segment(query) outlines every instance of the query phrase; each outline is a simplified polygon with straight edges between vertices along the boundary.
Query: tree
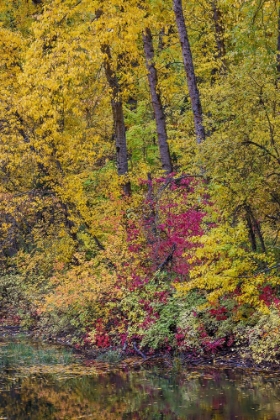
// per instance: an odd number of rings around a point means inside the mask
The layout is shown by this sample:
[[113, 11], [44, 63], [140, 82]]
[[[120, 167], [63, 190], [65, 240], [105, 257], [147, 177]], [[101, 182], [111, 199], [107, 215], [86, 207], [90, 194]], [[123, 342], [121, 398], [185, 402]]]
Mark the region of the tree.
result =
[[205, 131], [203, 124], [203, 118], [202, 109], [199, 90], [197, 84], [193, 62], [192, 54], [190, 45], [186, 26], [184, 17], [182, 4], [182, 0], [173, 0], [173, 9], [175, 14], [176, 22], [180, 40], [182, 50], [184, 66], [187, 78], [187, 81], [192, 108], [197, 142], [199, 144], [204, 141], [206, 136]]
[[211, 6], [213, 14], [213, 18], [215, 33], [215, 37], [217, 53], [217, 59], [220, 59], [222, 64], [220, 69], [224, 71], [226, 67], [225, 58], [226, 51], [224, 35], [224, 29], [222, 19], [222, 15], [221, 11], [218, 6], [218, 1], [216, 0], [212, 0], [211, 2]]
[[145, 56], [146, 65], [148, 73], [148, 78], [154, 113], [157, 129], [157, 134], [161, 160], [163, 169], [167, 174], [173, 171], [169, 148], [166, 124], [166, 120], [162, 104], [161, 97], [158, 85], [158, 79], [157, 72], [154, 61], [154, 52], [152, 34], [150, 28], [146, 28], [143, 34], [143, 40]]
[[[111, 64], [112, 56], [111, 58], [110, 48], [107, 44], [102, 46], [102, 51], [105, 55], [105, 59], [104, 64], [106, 77], [109, 85], [111, 89], [111, 93], [112, 97], [111, 102], [113, 117], [114, 126], [114, 130], [116, 149], [117, 165], [118, 175], [121, 176], [128, 174], [128, 160], [126, 138], [126, 131], [124, 117], [122, 100], [121, 95], [121, 91], [118, 79], [116, 75], [112, 69]], [[125, 195], [129, 196], [131, 193], [131, 189], [130, 182], [125, 182], [123, 188]]]

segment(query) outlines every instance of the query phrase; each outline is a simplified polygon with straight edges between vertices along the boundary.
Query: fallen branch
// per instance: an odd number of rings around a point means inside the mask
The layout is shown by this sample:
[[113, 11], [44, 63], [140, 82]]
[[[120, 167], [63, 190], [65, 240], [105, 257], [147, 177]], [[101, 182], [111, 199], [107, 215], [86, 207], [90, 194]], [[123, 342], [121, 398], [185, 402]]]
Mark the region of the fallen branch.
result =
[[147, 356], [139, 349], [138, 348], [136, 345], [136, 343], [137, 342], [133, 341], [133, 348], [138, 355], [139, 355], [146, 360], [147, 358]]

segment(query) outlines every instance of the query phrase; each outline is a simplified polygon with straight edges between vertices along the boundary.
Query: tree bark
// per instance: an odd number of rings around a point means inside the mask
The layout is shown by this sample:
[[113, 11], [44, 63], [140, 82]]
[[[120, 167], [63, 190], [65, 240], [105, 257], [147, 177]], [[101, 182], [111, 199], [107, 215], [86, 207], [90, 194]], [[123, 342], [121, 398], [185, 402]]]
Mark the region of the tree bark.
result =
[[[117, 171], [119, 176], [122, 176], [128, 173], [128, 156], [127, 152], [126, 131], [123, 110], [123, 106], [121, 96], [121, 91], [117, 77], [111, 66], [111, 56], [110, 47], [107, 45], [102, 45], [102, 52], [106, 54], [106, 59], [104, 62], [105, 74], [109, 85], [112, 91], [112, 95], [111, 104], [113, 116], [114, 128], [115, 143], [116, 147]], [[124, 194], [127, 196], [131, 195], [131, 187], [130, 182], [126, 182], [123, 187]]]
[[166, 125], [166, 119], [163, 108], [160, 94], [158, 86], [158, 79], [157, 70], [155, 66], [154, 59], [154, 50], [153, 46], [151, 30], [147, 27], [142, 36], [143, 40], [145, 57], [146, 66], [148, 73], [148, 79], [154, 114], [157, 130], [157, 135], [161, 162], [163, 170], [168, 174], [173, 171], [172, 163], [170, 155]]
[[183, 12], [182, 4], [182, 0], [173, 0], [173, 8], [175, 15], [182, 51], [184, 66], [186, 73], [187, 78], [187, 82], [191, 103], [194, 120], [195, 130], [197, 142], [199, 144], [203, 142], [206, 137], [205, 130], [203, 124], [203, 120], [202, 109], [199, 90], [197, 84], [191, 50], [186, 26], [184, 17]]
[[266, 252], [266, 249], [263, 237], [261, 230], [260, 224], [255, 217], [250, 206], [251, 205], [245, 205], [246, 219], [247, 224], [249, 233], [250, 243], [251, 241], [252, 250], [255, 251], [257, 250], [257, 239], [255, 238], [259, 237], [260, 245], [262, 252]]
[[212, 0], [211, 5], [213, 15], [213, 20], [215, 33], [216, 49], [216, 58], [219, 59], [221, 64], [220, 69], [215, 71], [216, 74], [218, 70], [219, 71], [221, 75], [222, 74], [226, 72], [226, 68], [225, 55], [226, 51], [225, 47], [224, 34], [224, 28], [222, 22], [222, 15], [220, 9], [219, 9], [217, 4], [217, 0]]
[[217, 5], [217, 0], [212, 0], [211, 4], [213, 15], [213, 19], [215, 30], [215, 37], [217, 52], [217, 57], [221, 59], [225, 56], [225, 52], [224, 33], [224, 29], [222, 23], [222, 17], [221, 12]]
[[278, 4], [278, 28], [277, 45], [277, 66], [278, 80], [279, 82], [280, 74], [280, 4]]

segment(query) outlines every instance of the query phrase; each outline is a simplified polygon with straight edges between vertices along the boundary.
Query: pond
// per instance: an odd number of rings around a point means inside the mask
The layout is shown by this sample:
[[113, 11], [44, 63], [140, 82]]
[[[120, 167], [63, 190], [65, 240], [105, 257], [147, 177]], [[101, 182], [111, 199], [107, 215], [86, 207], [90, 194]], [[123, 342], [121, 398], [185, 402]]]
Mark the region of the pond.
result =
[[67, 349], [51, 345], [39, 344], [24, 336], [0, 337], [0, 419], [37, 419], [106, 419], [177, 420], [244, 419], [278, 420], [280, 416], [280, 387], [279, 376], [248, 372], [216, 369], [212, 368], [171, 371], [161, 368], [141, 369], [136, 371], [111, 369], [104, 363], [104, 370], [91, 366], [87, 366]]

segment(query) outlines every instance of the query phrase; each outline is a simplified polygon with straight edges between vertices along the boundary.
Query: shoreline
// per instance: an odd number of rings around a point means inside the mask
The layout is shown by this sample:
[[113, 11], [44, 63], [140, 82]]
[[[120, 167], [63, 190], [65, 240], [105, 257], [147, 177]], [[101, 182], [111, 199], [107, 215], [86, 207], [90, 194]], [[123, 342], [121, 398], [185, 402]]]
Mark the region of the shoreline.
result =
[[[109, 366], [113, 369], [119, 369], [124, 370], [128, 369], [137, 370], [144, 368], [159, 367], [171, 371], [178, 371], [182, 369], [204, 369], [209, 368], [220, 369], [231, 369], [245, 371], [249, 371], [253, 373], [280, 374], [280, 364], [267, 363], [259, 364], [255, 363], [252, 359], [246, 358], [236, 349], [232, 348], [227, 351], [222, 351], [215, 354], [194, 356], [189, 353], [180, 352], [171, 354], [162, 352], [143, 357], [135, 352], [130, 351], [129, 354], [119, 348], [109, 348], [105, 350], [96, 348], [86, 348], [76, 349], [74, 345], [58, 337], [56, 338], [42, 339], [39, 335], [35, 335], [33, 330], [25, 330], [17, 325], [0, 325], [0, 337], [16, 337], [21, 334], [27, 335], [33, 341], [70, 348], [74, 354], [81, 356], [83, 364], [88, 367], [93, 366], [101, 368], [105, 365]], [[111, 360], [114, 353], [118, 360]]]

